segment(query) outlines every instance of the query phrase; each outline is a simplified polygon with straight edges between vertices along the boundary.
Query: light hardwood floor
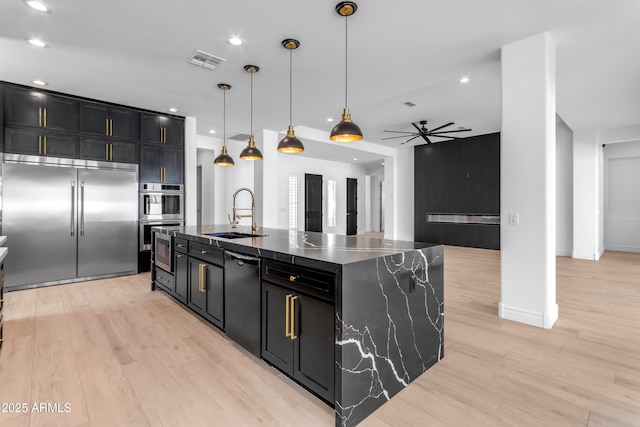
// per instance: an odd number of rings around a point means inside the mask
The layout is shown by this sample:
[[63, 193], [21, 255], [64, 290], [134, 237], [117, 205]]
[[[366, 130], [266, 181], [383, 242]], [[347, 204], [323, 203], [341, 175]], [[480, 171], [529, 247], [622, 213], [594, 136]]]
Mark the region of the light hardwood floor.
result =
[[[71, 413], [0, 413], [0, 426], [66, 425], [71, 426], [242, 426], [265, 425], [282, 426], [333, 425], [332, 410], [271, 367], [252, 356], [162, 293], [149, 291], [149, 274], [15, 292], [6, 294], [5, 343], [0, 356], [0, 403], [34, 403], [70, 403]], [[607, 252], [599, 262], [558, 258], [558, 298], [560, 318], [551, 331], [498, 319], [499, 283], [499, 252], [448, 246], [445, 251], [445, 358], [363, 422], [361, 426], [640, 426], [640, 254]]]

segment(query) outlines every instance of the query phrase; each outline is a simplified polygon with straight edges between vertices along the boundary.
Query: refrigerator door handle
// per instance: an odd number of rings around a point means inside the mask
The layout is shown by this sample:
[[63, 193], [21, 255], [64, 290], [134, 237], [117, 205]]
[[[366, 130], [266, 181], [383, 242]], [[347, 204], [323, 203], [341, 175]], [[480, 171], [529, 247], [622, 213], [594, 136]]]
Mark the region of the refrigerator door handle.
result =
[[75, 186], [75, 181], [72, 181], [71, 184], [71, 222], [70, 220], [71, 231], [70, 233], [71, 237], [75, 236], [75, 225], [76, 221], [75, 216], [75, 209], [76, 211], [75, 202], [76, 197]]
[[84, 180], [81, 184], [81, 191], [80, 210], [80, 236], [84, 236]]

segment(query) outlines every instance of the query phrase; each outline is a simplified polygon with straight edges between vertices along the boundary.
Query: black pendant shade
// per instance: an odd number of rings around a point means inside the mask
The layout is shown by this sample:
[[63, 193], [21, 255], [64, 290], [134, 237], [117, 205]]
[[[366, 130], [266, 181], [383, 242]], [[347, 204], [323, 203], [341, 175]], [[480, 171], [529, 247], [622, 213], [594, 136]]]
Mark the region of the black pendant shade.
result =
[[300, 46], [299, 40], [291, 39], [286, 39], [282, 41], [282, 46], [289, 50], [290, 56], [290, 97], [290, 119], [287, 134], [279, 143], [277, 148], [278, 152], [287, 153], [299, 153], [304, 151], [304, 145], [295, 135], [294, 128], [292, 122], [292, 98], [293, 100], [292, 91], [292, 52]]
[[347, 106], [348, 68], [348, 17], [354, 14], [357, 10], [357, 6], [355, 2], [348, 1], [344, 1], [337, 4], [335, 9], [338, 14], [345, 17], [345, 106], [341, 120], [332, 130], [330, 136], [330, 140], [338, 142], [352, 142], [361, 140], [363, 136], [362, 132], [358, 126], [352, 122], [349, 110]]
[[251, 134], [248, 143], [247, 147], [240, 153], [240, 158], [244, 160], [263, 160], [263, 156], [260, 150], [256, 147], [253, 134], [253, 74], [259, 72], [259, 67], [254, 65], [246, 65], [244, 67], [245, 71], [249, 72], [251, 76], [251, 93], [250, 112]]
[[219, 89], [224, 90], [223, 103], [223, 145], [220, 156], [219, 154], [214, 161], [214, 165], [223, 166], [234, 166], [234, 161], [228, 153], [226, 145], [226, 91], [231, 89], [231, 85], [222, 83], [217, 85]]

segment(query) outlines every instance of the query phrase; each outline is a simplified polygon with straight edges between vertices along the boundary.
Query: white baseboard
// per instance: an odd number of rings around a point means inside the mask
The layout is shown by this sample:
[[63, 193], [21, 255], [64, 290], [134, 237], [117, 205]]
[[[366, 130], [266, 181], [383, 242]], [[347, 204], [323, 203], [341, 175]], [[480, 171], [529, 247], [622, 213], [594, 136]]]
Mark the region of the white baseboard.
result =
[[572, 251], [571, 253], [571, 257], [576, 259], [580, 259], [596, 261], [601, 257], [597, 254], [593, 253], [584, 253]]
[[529, 310], [513, 307], [509, 307], [502, 303], [499, 303], [499, 317], [510, 320], [546, 329], [551, 329], [553, 325], [558, 319], [558, 305], [554, 304], [552, 311], [548, 312], [534, 312]]
[[557, 250], [556, 252], [556, 256], [561, 256], [570, 257], [572, 254], [573, 253], [569, 250]]
[[639, 253], [640, 251], [640, 247], [619, 246], [615, 245], [609, 245], [604, 249], [612, 251], [627, 252]]

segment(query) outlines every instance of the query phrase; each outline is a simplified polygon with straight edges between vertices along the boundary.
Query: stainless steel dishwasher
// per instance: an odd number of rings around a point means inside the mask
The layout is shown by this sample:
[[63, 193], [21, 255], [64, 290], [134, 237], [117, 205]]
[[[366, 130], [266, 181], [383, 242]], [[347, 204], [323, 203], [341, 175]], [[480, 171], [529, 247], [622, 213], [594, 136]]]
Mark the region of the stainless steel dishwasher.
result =
[[257, 357], [261, 357], [261, 311], [260, 266], [260, 259], [249, 255], [241, 254], [225, 250], [224, 254], [225, 260], [225, 332], [228, 336]]

